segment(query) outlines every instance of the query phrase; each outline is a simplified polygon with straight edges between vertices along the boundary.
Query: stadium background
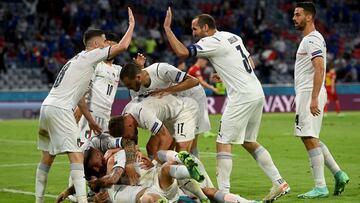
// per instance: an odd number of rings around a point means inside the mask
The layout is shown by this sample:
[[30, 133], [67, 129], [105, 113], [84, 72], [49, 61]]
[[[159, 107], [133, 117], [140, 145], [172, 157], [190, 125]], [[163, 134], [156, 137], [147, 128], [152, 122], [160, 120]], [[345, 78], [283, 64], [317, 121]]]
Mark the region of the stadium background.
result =
[[[284, 0], [196, 0], [192, 1], [140, 0], [128, 1], [106, 0], [1, 0], [0, 5], [0, 139], [4, 146], [0, 153], [0, 172], [8, 172], [6, 165], [30, 161], [37, 162], [39, 154], [36, 150], [36, 142], [37, 120], [19, 120], [12, 121], [7, 119], [34, 119], [38, 117], [41, 103], [48, 93], [58, 72], [67, 60], [83, 49], [82, 34], [90, 26], [121, 34], [127, 29], [127, 6], [131, 7], [135, 15], [136, 24], [134, 37], [128, 52], [117, 58], [116, 63], [123, 64], [129, 61], [139, 51], [147, 56], [147, 63], [166, 62], [177, 66], [179, 62], [164, 39], [162, 25], [167, 6], [172, 6], [174, 15], [173, 29], [176, 35], [186, 44], [194, 42], [191, 33], [190, 25], [192, 17], [200, 13], [208, 13], [214, 16], [217, 21], [218, 29], [233, 32], [243, 37], [245, 44], [257, 65], [255, 72], [263, 85], [266, 96], [265, 112], [294, 112], [293, 103], [294, 98], [293, 81], [293, 73], [296, 48], [300, 41], [300, 33], [294, 29], [291, 18], [296, 1]], [[315, 0], [317, 8], [317, 29], [323, 34], [327, 44], [328, 54], [327, 67], [334, 67], [337, 73], [337, 90], [343, 110], [356, 112], [345, 112], [345, 118], [338, 118], [332, 113], [326, 118], [323, 133], [335, 134], [328, 139], [335, 151], [346, 153], [350, 152], [359, 154], [359, 150], [349, 146], [360, 141], [358, 137], [359, 128], [360, 92], [360, 1], [342, 0]], [[292, 137], [293, 114], [274, 114], [264, 114], [263, 124], [260, 135], [277, 128], [290, 139], [276, 144], [276, 131], [270, 134], [272, 138], [263, 138], [271, 152], [274, 144], [280, 148], [290, 142], [295, 142]], [[0, 191], [8, 187], [32, 192], [35, 166], [26, 168], [25, 187], [20, 184], [11, 185], [12, 176], [0, 184]], [[210, 114], [220, 114], [226, 97], [214, 95], [207, 91]], [[120, 85], [114, 105], [114, 114], [118, 114], [129, 99], [127, 90]], [[359, 169], [359, 158], [340, 154], [340, 161], [353, 172]], [[206, 147], [215, 143], [213, 139], [205, 139], [202, 150], [216, 152], [213, 147]], [[66, 180], [62, 180], [48, 192], [54, 194], [61, 191]], [[219, 115], [211, 116], [213, 127], [213, 133], [217, 131]], [[22, 196], [15, 200], [6, 199], [8, 194], [0, 192], [0, 200], [5, 198], [7, 202], [21, 202]], [[19, 145], [25, 150], [10, 156], [9, 152]], [[360, 200], [358, 192], [354, 189], [349, 201]], [[252, 196], [259, 190], [266, 189], [263, 186], [247, 190]], [[291, 158], [297, 157], [290, 153], [289, 157], [274, 158], [280, 160], [286, 159], [288, 163], [292, 163]], [[205, 77], [211, 75], [212, 67], [210, 66], [204, 70]], [[336, 146], [337, 140], [343, 138], [346, 146]], [[256, 169], [245, 167], [244, 174]], [[300, 158], [303, 162], [305, 169], [307, 165], [305, 156]], [[189, 59], [185, 66], [190, 67], [194, 61]], [[28, 152], [32, 152], [29, 159], [22, 157]], [[245, 158], [240, 164], [249, 161]], [[208, 161], [216, 161], [212, 157]], [[275, 150], [274, 154], [282, 153]], [[332, 104], [330, 110], [335, 109]], [[360, 182], [358, 176], [355, 181]], [[263, 177], [260, 171], [258, 176]], [[300, 174], [297, 179], [303, 178]], [[345, 137], [339, 136], [345, 133]]]

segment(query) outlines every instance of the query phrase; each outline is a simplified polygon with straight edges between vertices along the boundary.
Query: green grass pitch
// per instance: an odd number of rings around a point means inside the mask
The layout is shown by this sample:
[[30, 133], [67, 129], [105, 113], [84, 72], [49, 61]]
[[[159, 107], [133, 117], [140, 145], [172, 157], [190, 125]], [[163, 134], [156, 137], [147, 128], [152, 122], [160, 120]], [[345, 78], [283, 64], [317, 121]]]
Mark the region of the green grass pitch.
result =
[[[295, 197], [300, 193], [305, 192], [313, 187], [313, 182], [305, 149], [300, 140], [293, 136], [294, 114], [264, 114], [258, 140], [270, 153], [282, 176], [287, 180], [291, 187], [291, 193], [277, 201], [279, 202], [360, 202], [360, 112], [346, 112], [344, 117], [338, 117], [331, 112], [324, 120], [321, 135], [321, 139], [328, 147], [343, 170], [347, 172], [350, 177], [350, 182], [341, 196], [336, 197], [332, 195], [325, 199], [311, 200], [299, 200]], [[41, 154], [36, 148], [36, 144], [38, 124], [38, 120], [15, 120], [11, 121], [0, 121], [0, 203], [22, 203], [34, 202], [34, 197], [29, 194], [21, 194], [18, 192], [34, 192], [35, 170]], [[271, 186], [270, 181], [260, 169], [250, 155], [240, 146], [234, 146], [233, 151], [233, 167], [231, 179], [232, 192], [237, 193], [249, 199], [260, 199], [266, 195]], [[57, 157], [53, 166], [50, 171], [46, 193], [51, 196], [60, 193], [67, 185], [69, 173], [69, 166], [66, 155]], [[215, 171], [216, 164], [215, 143], [215, 137], [204, 138], [200, 137], [200, 157], [216, 186]], [[325, 169], [326, 180], [330, 193], [334, 190], [333, 178], [329, 170]], [[213, 132], [217, 132], [220, 115], [211, 116]], [[144, 146], [148, 137], [148, 133], [140, 130], [140, 146]], [[46, 202], [54, 202], [54, 197], [47, 197]]]

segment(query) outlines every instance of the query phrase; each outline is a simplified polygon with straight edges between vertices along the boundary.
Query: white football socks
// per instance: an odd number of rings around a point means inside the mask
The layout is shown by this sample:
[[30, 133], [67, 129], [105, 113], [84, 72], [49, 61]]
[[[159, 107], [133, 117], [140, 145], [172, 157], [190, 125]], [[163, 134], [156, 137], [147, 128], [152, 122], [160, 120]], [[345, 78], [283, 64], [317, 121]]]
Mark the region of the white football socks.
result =
[[283, 183], [284, 181], [281, 176], [278, 170], [274, 164], [272, 160], [271, 156], [267, 150], [262, 146], [259, 146], [252, 154], [253, 158], [255, 159], [257, 163], [264, 172], [270, 179], [272, 181], [273, 185], [279, 185]]
[[170, 165], [170, 170], [169, 172], [170, 176], [176, 179], [178, 179], [191, 178], [191, 177], [187, 168], [185, 167], [187, 166], [181, 165]]
[[217, 155], [217, 171], [216, 173], [218, 186], [219, 190], [223, 191], [225, 193], [229, 193], [230, 191], [230, 177], [232, 169], [232, 154], [227, 152], [218, 152]]
[[84, 176], [84, 169], [83, 164], [77, 163], [71, 163], [70, 166], [70, 175], [75, 188], [76, 193], [76, 197], [78, 201], [78, 203], [87, 203], [86, 186], [86, 182]]
[[36, 202], [37, 203], [42, 203], [44, 202], [44, 198], [45, 190], [47, 183], [48, 173], [51, 167], [40, 162], [38, 165], [36, 172], [35, 190]]
[[215, 200], [220, 203], [247, 203], [254, 202], [249, 200], [248, 200], [237, 195], [229, 193], [227, 194], [219, 190], [219, 191], [216, 192], [214, 196]]
[[326, 187], [326, 184], [324, 176], [324, 157], [322, 151], [323, 150], [319, 147], [309, 150], [308, 153], [309, 157], [312, 171], [314, 180], [315, 182], [315, 186], [321, 188]]
[[320, 147], [321, 147], [324, 158], [325, 165], [329, 168], [333, 175], [334, 175], [339, 171], [341, 170], [339, 166], [338, 165], [330, 152], [327, 147], [323, 142], [320, 142]]

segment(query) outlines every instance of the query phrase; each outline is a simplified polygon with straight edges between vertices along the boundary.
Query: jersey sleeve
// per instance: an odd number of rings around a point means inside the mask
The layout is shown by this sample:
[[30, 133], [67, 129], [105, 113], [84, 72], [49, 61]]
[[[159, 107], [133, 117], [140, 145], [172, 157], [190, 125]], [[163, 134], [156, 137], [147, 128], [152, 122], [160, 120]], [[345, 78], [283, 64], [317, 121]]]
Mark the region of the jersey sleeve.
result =
[[137, 122], [140, 128], [148, 129], [153, 135], [157, 134], [160, 129], [161, 129], [162, 123], [156, 116], [153, 112], [143, 107], [140, 103], [130, 102], [124, 109], [123, 114], [124, 114], [128, 113], [132, 115]]
[[158, 77], [166, 81], [168, 81], [173, 83], [177, 83], [181, 82], [185, 79], [186, 75], [186, 72], [181, 71], [175, 67], [169, 64], [165, 63], [159, 63], [157, 67], [157, 71]]
[[316, 57], [323, 57], [324, 59], [324, 55], [325, 53], [323, 51], [324, 45], [322, 41], [317, 37], [313, 36], [309, 36], [305, 42], [305, 49], [307, 53], [311, 58], [312, 59]]
[[103, 61], [109, 57], [110, 53], [111, 46], [110, 46], [103, 48], [99, 48], [86, 52], [85, 56], [86, 61], [87, 61], [91, 64], [96, 64], [102, 61]]
[[125, 150], [122, 150], [118, 151], [118, 152], [114, 154], [114, 164], [112, 169], [116, 168], [117, 167], [125, 168], [126, 158]]
[[210, 57], [214, 56], [217, 52], [220, 46], [220, 40], [215, 37], [208, 37], [201, 39], [195, 44], [191, 45], [187, 47], [189, 52], [189, 56], [196, 57]]

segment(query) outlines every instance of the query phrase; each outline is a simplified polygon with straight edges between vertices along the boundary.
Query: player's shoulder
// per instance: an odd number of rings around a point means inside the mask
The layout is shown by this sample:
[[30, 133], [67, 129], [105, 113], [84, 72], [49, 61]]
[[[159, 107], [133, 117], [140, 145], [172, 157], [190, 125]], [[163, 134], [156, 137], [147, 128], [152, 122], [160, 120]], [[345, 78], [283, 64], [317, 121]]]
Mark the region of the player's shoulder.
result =
[[308, 34], [308, 35], [304, 37], [304, 41], [311, 44], [312, 43], [319, 42], [323, 42], [324, 40], [324, 39], [321, 33], [317, 31], [314, 31]]

